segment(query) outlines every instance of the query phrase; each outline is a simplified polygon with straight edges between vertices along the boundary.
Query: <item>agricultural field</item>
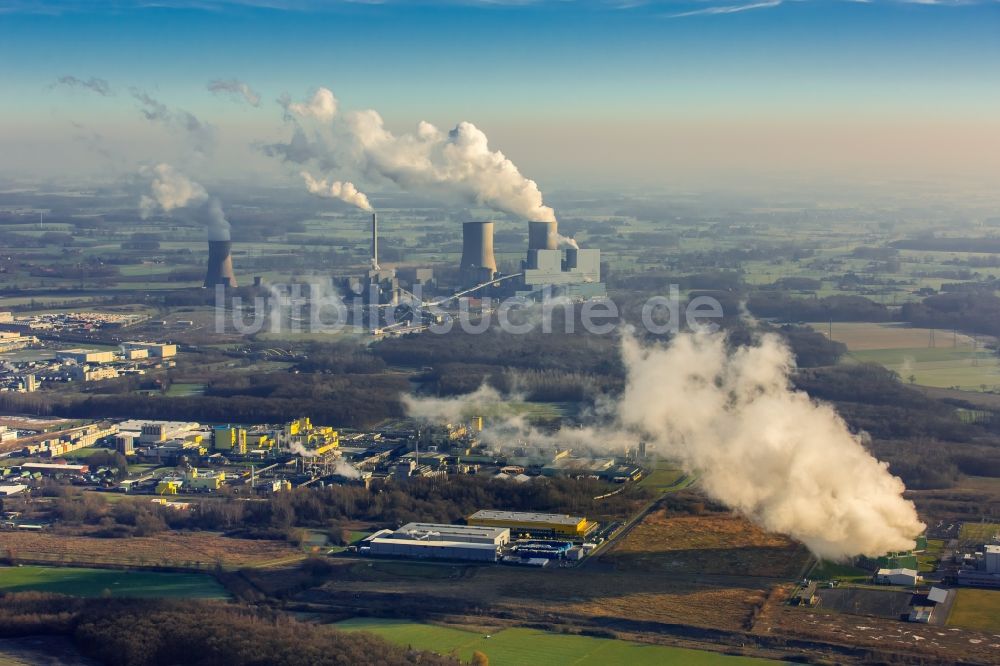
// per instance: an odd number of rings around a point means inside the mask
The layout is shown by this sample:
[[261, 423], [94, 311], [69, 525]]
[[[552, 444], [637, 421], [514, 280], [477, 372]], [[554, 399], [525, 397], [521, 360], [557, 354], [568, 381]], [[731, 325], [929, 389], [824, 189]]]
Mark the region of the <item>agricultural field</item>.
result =
[[801, 575], [810, 557], [803, 547], [780, 535], [769, 534], [743, 518], [732, 514], [684, 515], [670, 515], [661, 510], [652, 512], [621, 541], [615, 544], [600, 560], [613, 563], [618, 570], [651, 571], [681, 574], [685, 573], [709, 575], [757, 576], [794, 579]]
[[1000, 590], [992, 590], [968, 588], [958, 589], [956, 600], [947, 621], [947, 625], [996, 633], [1000, 633]]
[[474, 652], [481, 652], [489, 658], [489, 663], [499, 666], [538, 663], [592, 665], [596, 666], [611, 663], [627, 663], [635, 666], [668, 664], [673, 663], [694, 666], [713, 664], [728, 666], [775, 663], [769, 660], [653, 645], [648, 645], [612, 639], [554, 633], [531, 629], [509, 628], [490, 633], [406, 621], [366, 618], [356, 618], [335, 624], [338, 629], [349, 631], [367, 631], [398, 644], [455, 656], [469, 662]]
[[187, 533], [177, 532], [166, 532], [146, 537], [131, 537], [127, 541], [76, 535], [46, 533], [4, 532], [2, 543], [2, 554], [9, 559], [34, 563], [49, 562], [65, 565], [105, 564], [129, 567], [167, 566], [209, 570], [219, 565], [225, 568], [234, 568], [291, 564], [303, 557], [302, 553], [285, 542], [279, 541], [239, 539], [206, 532]]
[[0, 591], [7, 592], [40, 591], [88, 597], [104, 596], [125, 597], [173, 597], [223, 599], [229, 596], [225, 589], [212, 577], [206, 574], [197, 574], [62, 567], [17, 566], [13, 567], [0, 567]]
[[[832, 325], [832, 339], [848, 345], [849, 353], [844, 362], [868, 362], [880, 364], [898, 373], [904, 382], [935, 388], [953, 388], [966, 391], [1000, 390], [1000, 359], [984, 347], [986, 339], [975, 340], [970, 336], [950, 331], [911, 327], [903, 324], [863, 323], [837, 323]], [[814, 329], [829, 337], [831, 333], [829, 323], [811, 323]]]

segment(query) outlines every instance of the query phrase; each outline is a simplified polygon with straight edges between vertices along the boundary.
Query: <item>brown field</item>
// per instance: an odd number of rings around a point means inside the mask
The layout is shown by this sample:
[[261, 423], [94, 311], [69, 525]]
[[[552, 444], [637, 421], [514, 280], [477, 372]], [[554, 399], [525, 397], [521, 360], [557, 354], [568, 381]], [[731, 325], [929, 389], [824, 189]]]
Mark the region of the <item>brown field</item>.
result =
[[0, 556], [22, 561], [85, 565], [108, 565], [146, 567], [158, 566], [197, 569], [210, 569], [219, 564], [225, 568], [251, 567], [294, 562], [302, 557], [301, 553], [284, 542], [229, 538], [219, 534], [204, 532], [166, 532], [148, 537], [133, 537], [126, 539], [112, 539], [52, 533], [32, 533], [5, 531], [0, 534]]
[[[869, 323], [835, 322], [833, 326], [833, 340], [846, 344], [851, 351], [892, 349], [926, 348], [930, 339], [930, 329], [913, 327], [894, 323]], [[952, 348], [956, 345], [961, 348], [970, 348], [973, 342], [972, 338], [963, 334], [952, 335], [951, 331], [935, 331], [935, 346], [941, 348]], [[808, 325], [823, 334], [829, 336], [829, 323], [812, 323]]]
[[741, 517], [730, 514], [688, 515], [670, 515], [661, 510], [652, 512], [622, 540], [601, 558], [602, 562], [610, 562], [620, 571], [655, 571], [664, 573], [739, 576], [757, 576], [794, 579], [801, 574], [809, 558], [807, 550], [785, 537], [767, 533]]
[[822, 609], [809, 609], [770, 605], [755, 624], [754, 633], [764, 635], [780, 635], [808, 640], [815, 640], [884, 651], [905, 651], [927, 658], [933, 657], [946, 663], [954, 663], [962, 659], [972, 663], [996, 663], [1000, 641], [997, 635], [948, 627], [932, 626], [873, 617], [839, 614]]
[[[381, 561], [340, 561], [335, 563], [336, 569], [320, 587], [297, 594], [294, 600], [312, 604], [362, 608], [373, 614], [440, 613], [451, 615], [490, 615], [517, 621], [553, 621], [577, 625], [606, 626], [636, 622], [676, 624], [733, 631], [743, 631], [754, 611], [767, 596], [766, 586], [727, 580], [725, 584], [703, 584], [670, 575], [652, 573], [640, 576], [630, 573], [573, 568], [535, 569], [498, 566], [475, 566], [394, 562], [392, 567], [383, 567]], [[257, 570], [247, 574], [256, 588], [275, 593], [274, 585], [286, 578], [277, 570]]]

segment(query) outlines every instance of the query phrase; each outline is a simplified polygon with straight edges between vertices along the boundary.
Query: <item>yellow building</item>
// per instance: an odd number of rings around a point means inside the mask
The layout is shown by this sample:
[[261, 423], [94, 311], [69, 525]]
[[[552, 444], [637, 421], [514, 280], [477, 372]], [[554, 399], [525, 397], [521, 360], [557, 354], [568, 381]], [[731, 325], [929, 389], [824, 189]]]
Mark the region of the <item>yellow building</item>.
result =
[[491, 510], [480, 510], [467, 519], [468, 524], [474, 526], [509, 528], [512, 535], [525, 533], [535, 535], [547, 535], [578, 539], [586, 537], [598, 525], [589, 521], [584, 517], [557, 514], [518, 512]]
[[182, 483], [181, 479], [171, 478], [165, 478], [160, 480], [156, 488], [156, 493], [160, 495], [177, 495]]
[[239, 455], [245, 455], [247, 450], [247, 433], [246, 429], [228, 425], [226, 426], [217, 426], [214, 430], [214, 449], [218, 451], [230, 451]]
[[225, 479], [225, 472], [206, 471], [200, 472], [195, 468], [192, 468], [185, 473], [184, 483], [191, 491], [208, 490], [215, 491], [221, 488]]
[[297, 446], [308, 449], [315, 455], [322, 455], [336, 449], [339, 445], [339, 432], [329, 426], [314, 426], [307, 416], [288, 423], [285, 429], [288, 436], [289, 444], [293, 449]]
[[251, 431], [246, 434], [246, 446], [248, 450], [260, 449], [261, 450], [269, 450], [275, 447], [275, 440], [269, 432]]

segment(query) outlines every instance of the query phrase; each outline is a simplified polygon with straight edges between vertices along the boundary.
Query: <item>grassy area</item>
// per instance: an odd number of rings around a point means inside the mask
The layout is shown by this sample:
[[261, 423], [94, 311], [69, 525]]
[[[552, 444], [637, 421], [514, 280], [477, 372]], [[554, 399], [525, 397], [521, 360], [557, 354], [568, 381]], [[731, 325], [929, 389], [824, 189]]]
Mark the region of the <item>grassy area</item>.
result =
[[736, 656], [679, 648], [641, 644], [618, 640], [552, 633], [532, 629], [508, 628], [491, 635], [471, 631], [406, 621], [365, 618], [356, 618], [336, 624], [338, 628], [350, 631], [369, 631], [397, 644], [433, 651], [443, 654], [453, 654], [466, 661], [470, 660], [475, 650], [486, 654], [491, 664], [499, 666], [518, 664], [550, 663], [555, 664], [600, 665], [611, 663], [627, 663], [633, 666], [669, 664], [699, 665], [718, 664], [732, 665], [775, 663], [768, 660]]
[[996, 523], [978, 523], [966, 522], [961, 526], [959, 537], [962, 542], [974, 542], [983, 543], [990, 540], [995, 536], [1000, 533], [1000, 524]]
[[996, 633], [1000, 631], [1000, 590], [990, 590], [967, 588], [962, 588], [957, 591], [957, 598], [947, 621], [948, 625]]
[[169, 397], [187, 397], [199, 395], [204, 395], [205, 385], [200, 383], [175, 383], [170, 386], [165, 395]]
[[677, 490], [687, 487], [694, 481], [694, 477], [688, 475], [682, 470], [675, 467], [673, 463], [659, 459], [650, 473], [638, 482], [639, 486], [662, 492]]
[[228, 598], [228, 593], [213, 577], [203, 574], [169, 573], [59, 567], [18, 566], [0, 568], [0, 590], [7, 592], [30, 591], [42, 591], [88, 597], [105, 596], [140, 597]]
[[919, 385], [943, 388], [955, 388], [968, 391], [995, 390], [1000, 387], [1000, 365], [997, 358], [987, 351], [974, 352], [970, 349], [938, 348], [918, 348], [880, 349], [851, 352], [850, 358], [856, 361], [878, 363], [898, 373], [904, 382], [911, 382]]
[[821, 561], [817, 565], [809, 574], [810, 577], [817, 580], [838, 580], [847, 582], [862, 583], [871, 579], [871, 573], [863, 569], [847, 565], [830, 562]]

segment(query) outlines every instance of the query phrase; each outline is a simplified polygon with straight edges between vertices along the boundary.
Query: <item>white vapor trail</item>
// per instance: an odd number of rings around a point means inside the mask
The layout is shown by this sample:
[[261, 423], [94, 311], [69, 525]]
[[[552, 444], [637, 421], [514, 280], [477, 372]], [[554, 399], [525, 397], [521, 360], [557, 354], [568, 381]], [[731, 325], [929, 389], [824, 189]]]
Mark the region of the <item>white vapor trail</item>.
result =
[[310, 193], [323, 198], [335, 198], [355, 206], [365, 211], [372, 211], [373, 209], [366, 195], [358, 190], [351, 182], [334, 181], [330, 183], [326, 180], [318, 181], [306, 170], [299, 173], [303, 178]]
[[[484, 433], [484, 440], [510, 441], [515, 436], [542, 443], [547, 440], [599, 452], [644, 438], [663, 454], [679, 460], [688, 471], [699, 474], [703, 491], [769, 531], [790, 535], [823, 559], [840, 560], [860, 554], [873, 556], [914, 547], [914, 538], [924, 530], [912, 503], [903, 498], [904, 484], [864, 448], [831, 406], [815, 402], [789, 385], [789, 374], [793, 367], [792, 354], [777, 336], [764, 335], [756, 345], [729, 352], [723, 333], [696, 332], [678, 335], [669, 345], [644, 346], [629, 335], [622, 340], [622, 355], [626, 371], [626, 386], [622, 397], [603, 403], [592, 427], [565, 428], [553, 435], [539, 435], [519, 417], [492, 424]], [[461, 420], [505, 399], [486, 386], [473, 394], [453, 399], [403, 398], [408, 414], [431, 421]]]

